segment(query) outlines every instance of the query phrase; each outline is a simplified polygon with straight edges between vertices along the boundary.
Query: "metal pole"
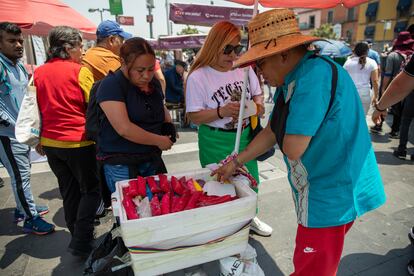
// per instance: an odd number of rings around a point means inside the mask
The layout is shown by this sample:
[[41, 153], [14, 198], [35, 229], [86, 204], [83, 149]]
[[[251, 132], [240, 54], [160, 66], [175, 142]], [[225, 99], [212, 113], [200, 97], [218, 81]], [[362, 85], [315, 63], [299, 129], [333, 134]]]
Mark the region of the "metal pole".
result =
[[104, 10], [102, 9], [98, 9], [98, 10], [100, 14], [100, 17], [102, 23], [103, 21], [103, 14]]
[[[153, 38], [153, 32], [152, 21], [151, 19], [149, 23], [150, 33], [150, 38]], [[150, 18], [152, 14], [151, 11], [152, 13], [152, 8], [150, 7], [149, 8], [148, 7]]]
[[168, 0], [165, 0], [166, 14], [167, 31], [167, 35], [171, 35], [170, 27], [169, 16], [169, 4]]
[[[249, 81], [249, 68], [251, 67], [248, 67], [244, 68], [244, 83], [241, 98], [240, 106], [240, 110], [238, 119], [238, 123], [236, 137], [235, 145], [234, 149], [234, 153], [239, 153], [242, 128], [242, 124], [244, 115], [245, 105], [247, 86], [247, 85]], [[258, 11], [258, 0], [256, 0], [254, 4], [253, 18], [257, 13]]]

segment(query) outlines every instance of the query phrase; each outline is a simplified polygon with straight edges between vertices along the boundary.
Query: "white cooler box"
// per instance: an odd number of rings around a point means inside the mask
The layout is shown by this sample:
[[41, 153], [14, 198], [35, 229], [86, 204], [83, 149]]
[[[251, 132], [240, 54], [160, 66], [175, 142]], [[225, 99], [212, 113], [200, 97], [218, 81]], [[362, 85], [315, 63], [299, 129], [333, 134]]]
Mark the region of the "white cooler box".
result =
[[[234, 182], [239, 199], [226, 203], [189, 210], [171, 214], [128, 221], [122, 205], [122, 187], [128, 186], [128, 181], [121, 181], [116, 183], [116, 192], [112, 194], [112, 204], [114, 215], [119, 217], [121, 234], [124, 242], [131, 254], [132, 264], [135, 275], [157, 275], [170, 272], [215, 260], [240, 253], [245, 250], [248, 242], [250, 221], [256, 216], [257, 195], [248, 185], [249, 181], [243, 177], [237, 177]], [[169, 174], [169, 181], [172, 174], [177, 177], [186, 176], [195, 179], [209, 179], [210, 170], [202, 169], [197, 171]]]

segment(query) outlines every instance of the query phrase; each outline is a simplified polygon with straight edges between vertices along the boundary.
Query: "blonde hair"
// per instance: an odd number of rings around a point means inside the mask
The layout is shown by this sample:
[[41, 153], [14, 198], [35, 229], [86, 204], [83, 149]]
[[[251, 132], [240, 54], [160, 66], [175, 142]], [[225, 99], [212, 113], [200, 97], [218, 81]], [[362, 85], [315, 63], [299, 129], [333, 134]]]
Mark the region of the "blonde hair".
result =
[[193, 72], [198, 69], [207, 66], [216, 64], [218, 59], [219, 53], [221, 53], [226, 45], [228, 45], [232, 40], [236, 38], [241, 39], [241, 34], [239, 28], [233, 24], [227, 21], [220, 21], [213, 25], [212, 29], [209, 32], [203, 45], [201, 49], [197, 55], [191, 68], [189, 72], [188, 76]]

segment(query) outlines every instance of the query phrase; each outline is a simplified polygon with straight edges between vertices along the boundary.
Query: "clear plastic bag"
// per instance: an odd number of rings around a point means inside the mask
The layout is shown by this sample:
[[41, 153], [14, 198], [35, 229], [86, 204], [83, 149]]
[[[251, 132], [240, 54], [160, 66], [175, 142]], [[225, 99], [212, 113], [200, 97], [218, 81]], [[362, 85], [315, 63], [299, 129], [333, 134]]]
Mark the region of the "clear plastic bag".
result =
[[220, 275], [223, 276], [265, 276], [263, 271], [257, 262], [256, 258], [257, 256], [256, 250], [249, 244], [248, 244], [245, 251], [240, 254], [239, 256], [235, 256], [223, 258], [219, 260], [220, 264]]
[[148, 197], [145, 197], [144, 199], [140, 201], [137, 207], [137, 210], [140, 218], [151, 217], [152, 215], [150, 204]]

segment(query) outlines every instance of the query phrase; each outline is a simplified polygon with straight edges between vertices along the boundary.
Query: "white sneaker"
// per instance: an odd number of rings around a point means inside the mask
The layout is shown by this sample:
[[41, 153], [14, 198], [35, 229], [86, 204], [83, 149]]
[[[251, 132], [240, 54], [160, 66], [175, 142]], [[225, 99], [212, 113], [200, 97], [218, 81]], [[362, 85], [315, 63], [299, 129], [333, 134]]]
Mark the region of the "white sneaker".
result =
[[272, 236], [271, 235], [273, 231], [272, 227], [258, 219], [258, 217], [255, 217], [252, 221], [250, 226], [250, 230], [254, 232], [258, 235], [266, 237]]

